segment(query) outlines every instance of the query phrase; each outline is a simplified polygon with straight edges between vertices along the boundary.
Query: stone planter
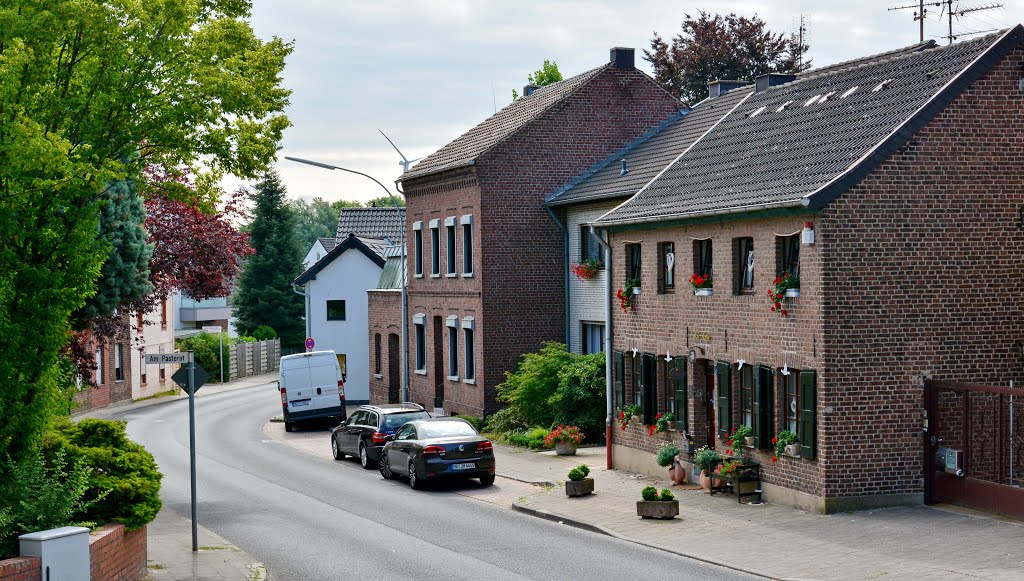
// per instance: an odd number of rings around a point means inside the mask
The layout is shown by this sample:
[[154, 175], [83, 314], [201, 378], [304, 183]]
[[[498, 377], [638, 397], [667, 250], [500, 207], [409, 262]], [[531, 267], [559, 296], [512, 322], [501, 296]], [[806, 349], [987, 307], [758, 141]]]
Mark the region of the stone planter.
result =
[[785, 446], [784, 450], [785, 454], [792, 456], [801, 456], [801, 443], [795, 443], [791, 444]]
[[755, 437], [751, 436], [748, 436], [744, 438], [744, 445], [748, 447], [754, 447], [755, 445]]
[[656, 519], [673, 519], [679, 515], [679, 505], [678, 500], [664, 501], [642, 501], [637, 501], [637, 515], [645, 519], [653, 518]]
[[700, 297], [709, 297], [713, 295], [713, 288], [699, 288], [694, 290], [694, 295]]
[[665, 422], [667, 430], [674, 431], [676, 430], [676, 422], [674, 421], [668, 421], [666, 422]]
[[563, 441], [555, 442], [555, 450], [557, 455], [564, 456], [571, 455], [575, 455], [577, 451], [577, 447], [575, 443]]
[[800, 295], [800, 289], [796, 288], [792, 288], [785, 291], [784, 296], [788, 298], [798, 298]]
[[635, 295], [640, 295], [641, 293], [641, 288], [639, 287], [634, 287], [632, 290], [632, 294]]
[[572, 497], [577, 497], [589, 495], [594, 491], [594, 478], [584, 478], [583, 480], [575, 481], [570, 480], [565, 482], [565, 491], [567, 496]]
[[678, 460], [674, 460], [669, 469], [669, 477], [674, 484], [685, 484], [687, 480], [687, 471]]

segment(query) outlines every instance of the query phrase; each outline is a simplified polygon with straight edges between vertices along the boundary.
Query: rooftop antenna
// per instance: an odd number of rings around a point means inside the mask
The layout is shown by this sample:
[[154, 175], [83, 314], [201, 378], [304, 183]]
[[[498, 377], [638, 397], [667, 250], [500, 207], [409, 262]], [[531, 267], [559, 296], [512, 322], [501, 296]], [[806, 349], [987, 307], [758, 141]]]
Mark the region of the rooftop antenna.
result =
[[927, 15], [927, 10], [926, 6], [933, 6], [937, 7], [941, 6], [946, 0], [942, 2], [924, 2], [924, 0], [919, 0], [918, 4], [905, 5], [888, 8], [888, 11], [903, 10], [915, 8], [917, 9], [913, 14], [913, 20], [919, 23], [919, 41], [924, 43], [924, 22]]
[[403, 173], [408, 172], [409, 166], [422, 158], [417, 158], [412, 160], [408, 160], [405, 156], [397, 147], [393, 142], [383, 131], [378, 128], [378, 130], [381, 134], [389, 143], [396, 151], [403, 160], [397, 163], [403, 167]]
[[1004, 4], [990, 4], [982, 6], [964, 8], [962, 9], [958, 6], [954, 9], [953, 4], [953, 0], [944, 0], [945, 9], [948, 13], [948, 34], [946, 37], [949, 44], [961, 37], [993, 31], [994, 29], [961, 33], [956, 35], [953, 34], [953, 17], [958, 19], [966, 14], [1003, 8]]

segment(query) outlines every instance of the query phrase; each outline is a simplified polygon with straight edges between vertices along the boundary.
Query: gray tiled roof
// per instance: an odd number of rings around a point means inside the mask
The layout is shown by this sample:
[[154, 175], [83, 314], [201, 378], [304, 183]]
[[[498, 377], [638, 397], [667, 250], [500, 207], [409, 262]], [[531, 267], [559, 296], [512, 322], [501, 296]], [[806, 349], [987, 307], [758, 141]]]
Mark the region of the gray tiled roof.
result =
[[613, 65], [609, 63], [559, 82], [539, 88], [530, 95], [516, 100], [470, 130], [420, 161], [399, 179], [403, 181], [471, 164], [482, 154], [495, 145], [523, 127], [602, 72]]
[[366, 245], [368, 249], [381, 258], [386, 259], [386, 249], [392, 245], [390, 241], [385, 239], [357, 236], [360, 242]]
[[363, 238], [352, 235], [347, 235], [343, 238], [338, 239], [334, 248], [293, 281], [293, 284], [302, 285], [316, 278], [317, 274], [329, 265], [337, 258], [350, 249], [354, 249], [362, 253], [381, 268], [385, 266], [385, 254], [388, 243], [382, 239]]
[[877, 59], [824, 69], [818, 74], [803, 74], [798, 80], [753, 94], [703, 138], [635, 196], [598, 220], [601, 224], [634, 223], [780, 207], [819, 209], [856, 183], [902, 145], [931, 118], [1024, 37], [1024, 28], [1019, 26], [1008, 31], [944, 47], [884, 55]]
[[318, 239], [322, 246], [324, 247], [325, 251], [329, 252], [333, 249], [336, 244], [336, 239], [332, 238], [320, 237]]
[[336, 240], [342, 240], [351, 234], [361, 237], [382, 239], [386, 238], [393, 243], [400, 243], [403, 227], [404, 208], [384, 207], [372, 207], [370, 208], [344, 208], [339, 218], [336, 236]]
[[[675, 113], [660, 125], [598, 164], [568, 185], [550, 195], [547, 200], [550, 206], [631, 196], [655, 177], [739, 102], [753, 91], [753, 86], [733, 90], [719, 97], [705, 100], [697, 104], [690, 113]], [[626, 160], [627, 174], [621, 175], [622, 159]]]

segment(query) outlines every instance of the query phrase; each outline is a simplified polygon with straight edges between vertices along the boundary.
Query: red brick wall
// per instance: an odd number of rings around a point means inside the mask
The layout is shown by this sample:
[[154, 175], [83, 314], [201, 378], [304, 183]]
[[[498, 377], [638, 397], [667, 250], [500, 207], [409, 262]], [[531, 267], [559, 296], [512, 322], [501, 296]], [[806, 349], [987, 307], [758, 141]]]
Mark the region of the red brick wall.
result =
[[90, 534], [90, 579], [106, 581], [132, 581], [142, 578], [147, 573], [147, 527], [142, 527], [133, 531], [127, 532], [122, 524], [109, 524]]
[[[390, 401], [390, 390], [397, 390], [400, 399], [401, 395], [400, 374], [400, 352], [395, 353], [392, 360], [388, 337], [393, 334], [398, 336], [400, 350], [401, 324], [401, 290], [368, 290], [369, 352], [368, 368], [370, 372], [370, 404], [384, 404]], [[375, 374], [376, 366], [376, 348], [375, 337], [378, 333], [381, 337], [381, 373], [379, 377]]]
[[41, 578], [41, 561], [39, 557], [18, 557], [0, 561], [0, 581], [39, 581]]
[[829, 458], [824, 472], [827, 496], [922, 492], [922, 376], [954, 381], [1002, 385], [1021, 380], [1022, 303], [1024, 274], [1024, 235], [1020, 212], [1024, 204], [1024, 100], [1018, 87], [1024, 53], [1019, 47], [956, 99], [902, 149], [852, 191], [832, 203], [824, 212], [819, 239], [828, 265], [824, 272], [826, 321], [823, 344], [828, 378], [819, 406], [821, 447]]
[[[122, 319], [122, 325], [116, 338], [98, 338], [89, 346], [89, 352], [94, 354], [97, 342], [103, 346], [103, 366], [102, 375], [103, 383], [93, 387], [89, 387], [83, 384], [83, 389], [75, 394], [73, 398], [76, 405], [75, 413], [81, 413], [89, 410], [103, 408], [113, 403], [130, 400], [132, 395], [131, 385], [132, 371], [132, 365], [137, 363], [138, 351], [134, 349], [129, 336], [129, 316], [125, 315]], [[119, 342], [122, 346], [122, 358], [123, 380], [115, 380], [115, 361], [114, 348]]]

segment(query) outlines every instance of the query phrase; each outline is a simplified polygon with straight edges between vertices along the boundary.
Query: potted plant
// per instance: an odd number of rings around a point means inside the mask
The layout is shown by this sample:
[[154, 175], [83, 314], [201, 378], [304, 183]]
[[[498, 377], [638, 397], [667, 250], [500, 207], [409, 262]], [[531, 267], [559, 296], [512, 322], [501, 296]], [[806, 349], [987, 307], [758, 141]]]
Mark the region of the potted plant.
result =
[[786, 455], [799, 457], [801, 453], [801, 447], [797, 435], [791, 431], [785, 430], [779, 433], [777, 437], [772, 440], [775, 447], [776, 456]]
[[618, 290], [616, 295], [620, 302], [620, 308], [625, 312], [631, 309], [635, 311], [636, 307], [637, 297], [640, 293], [640, 281], [637, 279], [627, 279], [624, 288]]
[[768, 288], [767, 293], [772, 303], [771, 312], [778, 312], [784, 317], [788, 317], [788, 311], [784, 308], [783, 301], [786, 298], [794, 298], [799, 297], [800, 292], [798, 275], [791, 275], [788, 271], [773, 280], [773, 288]]
[[577, 446], [583, 441], [584, 435], [577, 426], [566, 426], [560, 424], [544, 438], [545, 445], [554, 446], [557, 455], [575, 455], [577, 450]]
[[742, 460], [726, 459], [714, 469], [714, 474], [718, 476], [731, 477], [735, 475], [742, 464]]
[[656, 456], [656, 462], [660, 466], [669, 468], [669, 476], [674, 484], [682, 484], [686, 483], [686, 471], [681, 464], [679, 460], [680, 449], [674, 444], [670, 442], [665, 442], [659, 449]]
[[631, 404], [622, 408], [620, 412], [620, 421], [621, 429], [625, 430], [631, 420], [635, 420], [642, 416], [642, 407], [638, 404]]
[[700, 485], [706, 490], [710, 490], [712, 483], [709, 474], [711, 467], [722, 458], [715, 450], [711, 449], [706, 445], [697, 451], [694, 456], [694, 463], [696, 467], [700, 469]]
[[590, 280], [595, 278], [600, 270], [604, 268], [604, 264], [599, 260], [590, 258], [582, 261], [571, 266], [571, 272], [580, 280]]
[[732, 431], [730, 438], [731, 450], [736, 456], [742, 455], [744, 446], [753, 447], [756, 439], [752, 434], [752, 429], [748, 426], [742, 425]]
[[637, 515], [643, 518], [672, 519], [679, 515], [679, 505], [672, 492], [668, 489], [663, 489], [659, 492], [654, 486], [648, 486], [643, 489], [641, 494], [643, 500], [637, 502]]
[[676, 424], [676, 418], [673, 412], [668, 412], [666, 413], [659, 413], [655, 419], [656, 430], [659, 432], [663, 432], [667, 430], [675, 430]]
[[567, 475], [569, 480], [565, 482], [565, 490], [568, 497], [577, 497], [591, 494], [594, 490], [594, 479], [588, 477], [590, 470], [586, 463], [570, 470]]
[[713, 293], [711, 274], [703, 275], [694, 273], [691, 277], [689, 281], [693, 289], [695, 296], [711, 296]]

